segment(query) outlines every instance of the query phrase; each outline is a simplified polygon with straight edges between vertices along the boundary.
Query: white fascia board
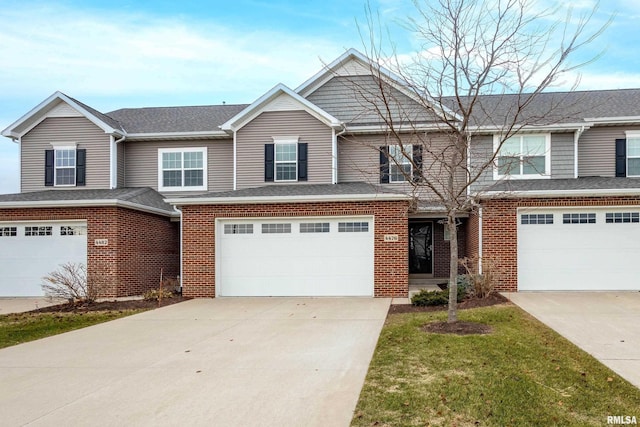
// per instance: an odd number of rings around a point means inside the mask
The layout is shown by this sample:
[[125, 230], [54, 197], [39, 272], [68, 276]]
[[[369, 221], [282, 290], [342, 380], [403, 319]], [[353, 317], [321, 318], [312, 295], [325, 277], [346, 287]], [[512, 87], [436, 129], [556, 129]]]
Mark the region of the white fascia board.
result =
[[588, 197], [621, 196], [636, 196], [640, 195], [640, 188], [623, 188], [619, 189], [587, 189], [565, 190], [552, 190], [520, 191], [490, 191], [478, 193], [480, 199], [490, 199], [503, 198], [507, 199], [516, 198], [546, 198], [569, 197], [579, 196]]
[[404, 194], [374, 193], [372, 194], [326, 195], [289, 196], [273, 197], [266, 196], [254, 197], [209, 197], [187, 198], [166, 198], [165, 202], [176, 206], [191, 205], [253, 204], [278, 203], [302, 203], [325, 202], [338, 202], [381, 201], [409, 200], [411, 197]]
[[265, 110], [268, 105], [281, 94], [285, 94], [289, 96], [301, 106], [301, 108], [328, 126], [334, 129], [342, 129], [343, 123], [314, 104], [302, 97], [286, 86], [280, 83], [274, 87], [257, 100], [223, 124], [219, 127], [224, 131], [230, 132], [237, 131], [256, 117]]
[[[520, 127], [517, 133], [531, 132], [536, 131], [542, 132], [557, 131], [565, 131], [569, 132], [577, 130], [585, 130], [591, 127], [594, 123], [584, 122], [578, 122], [576, 123], [553, 124], [549, 125], [532, 125]], [[470, 126], [468, 131], [475, 133], [499, 133], [503, 131], [503, 128], [495, 126]]]
[[[373, 125], [351, 126], [347, 125], [345, 129], [345, 134], [356, 134], [385, 133], [389, 131], [389, 127], [383, 123], [379, 125]], [[396, 131], [400, 132], [421, 131], [419, 132], [432, 131], [441, 131], [446, 130], [444, 126], [432, 125], [399, 125], [395, 127]]]
[[113, 128], [98, 118], [83, 107], [60, 91], [57, 91], [28, 112], [12, 124], [2, 131], [2, 135], [11, 138], [16, 138], [20, 137], [32, 128], [29, 128], [22, 132], [16, 132], [13, 130], [36, 116], [51, 105], [58, 100], [62, 101], [73, 107], [76, 110], [101, 129], [108, 134], [112, 134], [116, 133], [122, 135], [122, 131]]
[[114, 199], [97, 199], [95, 200], [62, 200], [32, 201], [12, 201], [0, 202], [0, 208], [50, 208], [73, 207], [101, 207], [110, 206], [123, 207], [145, 212], [157, 214], [169, 217], [175, 217], [179, 216], [179, 212], [172, 212], [164, 210], [131, 202]]
[[627, 123], [640, 122], [640, 116], [621, 116], [617, 117], [608, 117], [586, 118], [583, 120], [596, 124], [622, 124]]
[[137, 139], [144, 140], [182, 139], [205, 139], [209, 138], [214, 139], [229, 139], [230, 135], [226, 132], [213, 130], [215, 131], [205, 131], [183, 132], [169, 132], [147, 133], [129, 133], [126, 135], [128, 140], [133, 140]]

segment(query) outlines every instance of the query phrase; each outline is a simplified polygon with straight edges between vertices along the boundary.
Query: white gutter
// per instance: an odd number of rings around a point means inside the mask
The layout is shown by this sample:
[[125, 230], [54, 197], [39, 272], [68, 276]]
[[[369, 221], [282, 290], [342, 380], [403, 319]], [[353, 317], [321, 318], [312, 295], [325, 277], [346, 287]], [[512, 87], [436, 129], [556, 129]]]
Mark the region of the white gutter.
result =
[[203, 139], [207, 138], [224, 139], [229, 139], [229, 133], [222, 131], [195, 131], [193, 132], [170, 132], [148, 133], [128, 133], [127, 138], [131, 140], [133, 139], [156, 140], [177, 138], [190, 139]]
[[162, 215], [168, 217], [174, 217], [178, 216], [174, 212], [126, 201], [114, 199], [101, 199], [99, 200], [59, 200], [53, 201], [49, 200], [45, 201], [10, 201], [0, 202], [0, 208], [47, 208], [70, 207], [80, 207], [111, 206], [129, 208], [135, 210]]
[[380, 194], [354, 194], [330, 195], [281, 196], [277, 197], [269, 196], [227, 197], [201, 197], [169, 198], [165, 199], [165, 202], [176, 206], [193, 205], [210, 205], [233, 204], [252, 204], [275, 203], [298, 203], [354, 201], [384, 201], [407, 200], [412, 198], [404, 194], [396, 194], [382, 193]]
[[488, 191], [480, 194], [481, 198], [489, 199], [502, 198], [508, 199], [513, 198], [533, 198], [556, 197], [567, 197], [580, 196], [591, 197], [614, 196], [620, 196], [631, 195], [636, 196], [640, 195], [640, 188], [622, 188], [620, 189], [587, 189], [565, 190], [545, 190], [523, 191], [505, 190], [507, 191]]
[[599, 124], [620, 124], [625, 123], [640, 122], [640, 116], [621, 116], [617, 117], [609, 117], [587, 118], [583, 119], [588, 122], [591, 122]]

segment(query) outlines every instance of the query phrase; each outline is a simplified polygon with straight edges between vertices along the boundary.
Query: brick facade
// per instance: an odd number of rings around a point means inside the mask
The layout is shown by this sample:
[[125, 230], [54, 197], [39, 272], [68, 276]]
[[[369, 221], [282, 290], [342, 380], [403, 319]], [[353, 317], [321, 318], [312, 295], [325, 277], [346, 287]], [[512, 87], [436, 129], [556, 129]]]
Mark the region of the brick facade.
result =
[[[30, 221], [87, 220], [87, 266], [88, 274], [99, 274], [105, 278], [105, 285], [100, 297], [117, 297], [139, 295], [150, 289], [158, 287], [161, 267], [165, 276], [177, 276], [179, 272], [179, 223], [170, 221], [167, 217], [119, 207], [70, 207], [66, 208], [44, 208], [0, 209], [0, 221]], [[94, 239], [108, 239], [108, 246], [94, 246]]]
[[[433, 271], [434, 278], [448, 278], [450, 270], [450, 245], [449, 241], [444, 240], [444, 231], [445, 225], [438, 222], [438, 220], [434, 220], [433, 245], [434, 268]], [[458, 254], [459, 258], [465, 257], [467, 253], [466, 244], [467, 244], [466, 233], [466, 219], [461, 219], [462, 223], [458, 228]], [[464, 268], [459, 267], [458, 274], [465, 274]]]
[[[183, 294], [188, 297], [215, 297], [215, 218], [270, 217], [341, 216], [374, 215], [374, 297], [406, 297], [408, 293], [408, 230], [407, 223], [408, 201], [372, 201], [365, 202], [286, 203], [278, 204], [209, 205], [188, 205], [182, 207], [183, 255], [182, 278]], [[399, 236], [398, 242], [384, 242], [384, 234], [394, 234]]]
[[510, 199], [490, 199], [482, 202], [482, 258], [495, 261], [499, 277], [498, 291], [507, 291], [512, 292], [517, 291], [517, 279], [518, 275], [517, 268], [517, 209], [521, 207], [550, 207], [615, 206], [640, 205], [640, 197], [580, 197], [572, 198], [567, 197], [563, 198], [532, 198]]

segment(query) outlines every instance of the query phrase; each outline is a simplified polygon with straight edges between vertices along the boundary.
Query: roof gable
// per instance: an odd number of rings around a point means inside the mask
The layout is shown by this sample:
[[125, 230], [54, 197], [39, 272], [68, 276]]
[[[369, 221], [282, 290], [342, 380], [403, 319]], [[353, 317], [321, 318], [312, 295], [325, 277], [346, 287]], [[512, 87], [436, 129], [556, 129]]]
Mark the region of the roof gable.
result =
[[2, 135], [14, 139], [19, 138], [32, 129], [48, 117], [84, 117], [109, 134], [118, 134], [122, 135], [124, 131], [117, 121], [78, 101], [66, 95], [61, 92], [57, 91], [39, 104], [8, 127], [2, 131]]
[[306, 112], [331, 128], [338, 129], [342, 129], [342, 123], [337, 119], [301, 96], [283, 84], [278, 84], [249, 106], [220, 126], [222, 130], [230, 132], [237, 131], [257, 117], [257, 116], [266, 111], [291, 111], [302, 110]]

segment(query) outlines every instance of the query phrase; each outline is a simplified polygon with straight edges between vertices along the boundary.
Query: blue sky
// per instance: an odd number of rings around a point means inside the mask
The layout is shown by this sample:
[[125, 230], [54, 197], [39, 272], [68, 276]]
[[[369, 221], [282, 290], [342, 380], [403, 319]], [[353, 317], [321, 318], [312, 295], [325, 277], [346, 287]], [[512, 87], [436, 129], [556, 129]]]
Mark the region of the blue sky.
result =
[[[250, 103], [279, 82], [294, 88], [349, 48], [364, 50], [357, 23], [366, 31], [365, 0], [239, 0], [231, 1], [120, 0], [102, 1], [76, 0], [59, 1], [1, 0], [0, 9], [0, 56], [3, 61], [0, 71], [0, 130], [5, 128], [54, 92], [60, 90], [103, 112], [125, 107]], [[614, 23], [583, 55], [588, 58], [601, 51], [603, 55], [595, 62], [581, 69], [581, 89], [595, 89], [640, 87], [640, 32], [637, 27], [640, 5], [637, 0], [608, 0], [601, 3], [594, 21], [595, 25], [615, 13]], [[412, 11], [411, 0], [370, 0], [370, 8], [379, 13], [401, 55], [415, 51], [415, 42], [400, 25]], [[18, 192], [18, 146], [6, 138], [0, 138], [0, 193]], [[576, 15], [593, 7], [595, 0], [570, 1]], [[535, 6], [544, 7], [554, 4], [554, 0], [537, 0]]]

